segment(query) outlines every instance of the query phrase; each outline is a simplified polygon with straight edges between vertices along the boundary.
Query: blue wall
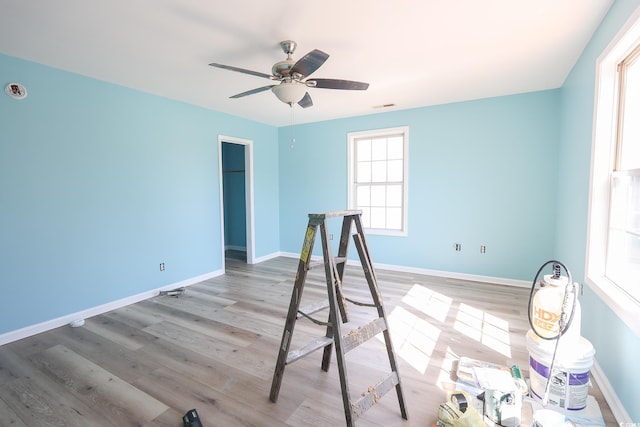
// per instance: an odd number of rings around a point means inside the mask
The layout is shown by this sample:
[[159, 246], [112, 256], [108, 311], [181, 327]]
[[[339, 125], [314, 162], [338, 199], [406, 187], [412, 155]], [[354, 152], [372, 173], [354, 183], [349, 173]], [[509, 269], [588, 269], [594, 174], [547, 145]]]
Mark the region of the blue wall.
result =
[[[0, 54], [0, 80], [3, 86], [15, 80], [26, 86], [29, 97], [20, 101], [0, 96], [0, 222], [0, 334], [94, 307], [204, 274], [220, 270], [222, 263], [222, 253], [217, 136], [221, 134], [254, 140], [256, 193], [255, 208], [257, 217], [278, 218], [277, 173], [270, 168], [277, 163], [277, 130], [268, 126], [98, 81]], [[278, 228], [258, 221], [255, 234], [261, 242], [256, 248], [257, 257], [278, 251]], [[160, 273], [160, 262], [165, 262], [166, 270]]]
[[[0, 292], [0, 334], [221, 269], [222, 253], [217, 135], [221, 134], [254, 141], [255, 252], [258, 258], [282, 252], [300, 253], [308, 213], [347, 208], [347, 132], [409, 125], [409, 225], [407, 237], [367, 236], [375, 263], [529, 281], [541, 263], [551, 258], [563, 259], [577, 278], [584, 277], [587, 208], [596, 59], [638, 4], [638, 0], [617, 0], [561, 89], [301, 125], [295, 127], [296, 145], [290, 149], [290, 127], [275, 128], [1, 55], [0, 73], [2, 85], [15, 80], [27, 86], [29, 97], [19, 102], [0, 95]], [[640, 341], [588, 287], [583, 298], [583, 334], [595, 344], [599, 363], [634, 421], [640, 419], [635, 399], [640, 395], [640, 376], [636, 359]], [[453, 243], [462, 243], [462, 252], [453, 251]], [[166, 272], [158, 271], [159, 262], [166, 263]], [[479, 245], [487, 245], [487, 254], [480, 254]]]
[[[596, 60], [640, 4], [638, 0], [616, 0], [564, 84], [562, 91], [562, 134], [560, 150], [560, 160], [563, 166], [558, 181], [558, 237], [556, 245], [558, 256], [570, 266], [575, 278], [585, 280], [585, 258], [592, 134], [596, 70]], [[640, 340], [602, 300], [586, 286], [582, 301], [583, 311], [582, 334], [591, 341], [597, 351], [596, 358], [633, 421], [640, 422], [640, 406], [637, 401], [640, 394], [640, 371], [637, 366], [640, 353]]]
[[[281, 250], [299, 254], [309, 212], [346, 209], [347, 204], [347, 132], [409, 125], [408, 237], [367, 235], [374, 262], [443, 271], [530, 281], [538, 267], [552, 256], [555, 240], [556, 188], [558, 169], [557, 155], [560, 131], [560, 90], [540, 92], [431, 107], [295, 126], [295, 148], [290, 148], [290, 128], [280, 128], [280, 202]], [[454, 251], [454, 243], [462, 243], [462, 252]], [[487, 253], [480, 254], [480, 245], [486, 245]], [[317, 243], [315, 254], [321, 253]]]

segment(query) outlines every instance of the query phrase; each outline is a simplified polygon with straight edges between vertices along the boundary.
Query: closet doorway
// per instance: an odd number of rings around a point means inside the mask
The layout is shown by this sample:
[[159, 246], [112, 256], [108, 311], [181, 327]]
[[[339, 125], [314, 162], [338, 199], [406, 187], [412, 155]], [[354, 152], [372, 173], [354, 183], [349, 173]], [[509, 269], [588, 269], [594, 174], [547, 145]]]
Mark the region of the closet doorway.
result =
[[254, 243], [253, 180], [252, 141], [226, 136], [218, 136], [218, 147], [220, 163], [220, 170], [222, 233], [223, 266], [227, 257], [244, 261], [249, 264], [253, 264], [255, 256]]

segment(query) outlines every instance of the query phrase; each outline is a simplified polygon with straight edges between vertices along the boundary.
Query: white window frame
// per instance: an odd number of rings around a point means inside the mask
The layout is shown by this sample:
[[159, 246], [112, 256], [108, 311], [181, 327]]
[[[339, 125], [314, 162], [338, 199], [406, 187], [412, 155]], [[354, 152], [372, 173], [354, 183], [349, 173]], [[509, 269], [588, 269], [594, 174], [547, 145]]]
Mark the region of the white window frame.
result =
[[631, 330], [640, 336], [640, 323], [638, 316], [640, 309], [640, 303], [606, 277], [605, 270], [609, 216], [610, 189], [611, 175], [615, 165], [617, 140], [616, 131], [618, 122], [617, 117], [618, 80], [617, 65], [630, 54], [640, 42], [640, 7], [634, 13], [598, 59], [596, 67], [596, 79], [590, 183], [585, 282], [622, 320]]
[[403, 137], [403, 176], [402, 185], [403, 189], [402, 200], [402, 227], [400, 230], [379, 228], [365, 228], [368, 234], [394, 236], [408, 236], [408, 156], [409, 130], [408, 126], [372, 130], [347, 133], [348, 149], [348, 202], [347, 204], [349, 209], [357, 209], [356, 204], [356, 179], [355, 174], [356, 170], [355, 161], [356, 163], [355, 143], [357, 139], [383, 137], [401, 134]]

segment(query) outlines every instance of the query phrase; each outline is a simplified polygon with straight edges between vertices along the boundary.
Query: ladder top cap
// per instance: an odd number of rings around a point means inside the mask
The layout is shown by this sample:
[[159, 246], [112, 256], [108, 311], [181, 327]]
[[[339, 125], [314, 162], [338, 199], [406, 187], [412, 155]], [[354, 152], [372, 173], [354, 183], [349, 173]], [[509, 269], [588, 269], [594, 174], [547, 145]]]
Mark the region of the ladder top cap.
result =
[[336, 217], [353, 216], [362, 214], [362, 210], [344, 210], [340, 211], [335, 211], [320, 213], [309, 213], [309, 219], [323, 219], [325, 218]]

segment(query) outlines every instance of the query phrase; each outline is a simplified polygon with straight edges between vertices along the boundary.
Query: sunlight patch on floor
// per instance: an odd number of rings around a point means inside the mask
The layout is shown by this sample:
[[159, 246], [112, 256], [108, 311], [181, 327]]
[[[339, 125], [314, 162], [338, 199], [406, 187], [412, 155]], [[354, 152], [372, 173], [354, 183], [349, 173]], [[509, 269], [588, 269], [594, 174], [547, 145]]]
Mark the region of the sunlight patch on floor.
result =
[[[388, 316], [389, 326], [396, 355], [400, 357], [408, 363], [417, 371], [423, 374], [426, 372], [430, 359], [440, 334], [441, 330], [401, 307], [396, 307]], [[377, 339], [383, 339], [381, 335]]]
[[508, 322], [495, 316], [473, 307], [466, 304], [461, 303], [459, 309], [454, 325], [454, 329], [472, 339], [508, 357], [511, 357], [511, 351]]
[[440, 293], [433, 291], [428, 288], [418, 284], [414, 284], [407, 294], [403, 297], [402, 302], [403, 302], [440, 322], [444, 322], [450, 309], [453, 299]]
[[452, 392], [456, 389], [455, 376], [452, 375], [452, 371], [454, 370], [454, 365], [456, 364], [460, 357], [450, 346], [447, 346], [444, 358], [440, 367], [437, 380], [437, 384], [440, 389], [448, 393]]

